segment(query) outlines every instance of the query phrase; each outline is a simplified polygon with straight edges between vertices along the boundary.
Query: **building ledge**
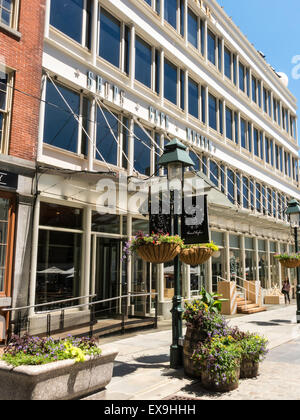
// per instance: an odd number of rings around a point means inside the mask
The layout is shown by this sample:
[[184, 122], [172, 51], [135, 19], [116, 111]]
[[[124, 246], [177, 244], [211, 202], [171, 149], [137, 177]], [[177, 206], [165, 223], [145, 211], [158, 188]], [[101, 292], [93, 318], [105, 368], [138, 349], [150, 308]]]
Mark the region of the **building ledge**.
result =
[[9, 172], [10, 172], [21, 175], [30, 176], [34, 176], [36, 169], [36, 164], [34, 161], [30, 161], [9, 155], [1, 155], [0, 153], [0, 168]]
[[0, 23], [0, 32], [4, 32], [9, 35], [13, 36], [15, 38], [19, 41], [20, 41], [21, 37], [22, 36], [20, 32], [1, 22]]

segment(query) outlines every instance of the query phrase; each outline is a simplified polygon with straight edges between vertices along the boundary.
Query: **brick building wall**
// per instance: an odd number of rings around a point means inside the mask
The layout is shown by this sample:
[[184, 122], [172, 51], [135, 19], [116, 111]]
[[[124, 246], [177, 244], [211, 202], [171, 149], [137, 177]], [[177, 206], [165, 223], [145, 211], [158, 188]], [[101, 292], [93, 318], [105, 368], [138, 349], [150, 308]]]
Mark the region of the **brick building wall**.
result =
[[[12, 106], [11, 120], [8, 151], [9, 155], [31, 161], [34, 161], [36, 156], [38, 132], [39, 112], [40, 102], [32, 97], [40, 97], [42, 67], [43, 35], [44, 31], [45, 0], [20, 0], [19, 7], [18, 34], [14, 35], [13, 31], [5, 30], [0, 25], [0, 63], [4, 64], [10, 69], [15, 70], [14, 77], [14, 88]], [[21, 92], [24, 92], [33, 96], [29, 96]]]

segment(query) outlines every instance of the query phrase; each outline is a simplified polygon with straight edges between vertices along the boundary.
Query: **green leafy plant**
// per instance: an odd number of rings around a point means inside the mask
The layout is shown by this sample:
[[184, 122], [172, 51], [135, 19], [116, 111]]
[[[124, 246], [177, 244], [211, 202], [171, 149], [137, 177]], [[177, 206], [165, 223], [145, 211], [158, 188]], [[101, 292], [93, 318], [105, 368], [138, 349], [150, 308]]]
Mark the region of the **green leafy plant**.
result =
[[274, 255], [275, 258], [281, 260], [297, 259], [300, 260], [300, 253], [288, 254], [284, 253], [282, 254], [278, 254]]
[[221, 294], [215, 293], [210, 293], [205, 290], [205, 288], [202, 288], [201, 293], [200, 291], [201, 300], [203, 303], [207, 305], [209, 313], [210, 312], [220, 313], [221, 311], [222, 306], [222, 302], [224, 302], [228, 300], [229, 299], [224, 299]]
[[223, 336], [215, 336], [210, 340], [200, 344], [193, 354], [192, 359], [197, 369], [199, 369], [201, 373], [205, 372], [209, 374], [216, 386], [238, 381], [238, 369], [240, 365], [241, 356], [241, 352], [240, 348], [231, 336], [221, 337]]
[[241, 356], [243, 359], [250, 360], [254, 362], [261, 362], [266, 356], [268, 352], [267, 346], [268, 340], [262, 336], [248, 332], [243, 332], [236, 328], [230, 332], [231, 336], [240, 348], [241, 352]]
[[4, 349], [4, 353], [1, 359], [7, 363], [15, 367], [23, 365], [41, 365], [54, 362], [60, 360], [73, 359], [77, 362], [82, 362], [85, 360], [85, 356], [96, 356], [101, 354], [101, 350], [96, 344], [95, 340], [86, 337], [82, 338], [75, 338], [69, 335], [68, 338], [56, 340], [51, 337], [45, 338], [33, 337], [25, 334], [23, 337], [13, 336], [9, 343]]
[[211, 242], [206, 244], [202, 244], [184, 245], [182, 247], [183, 249], [198, 248], [198, 247], [202, 248], [206, 248], [211, 249], [215, 252], [219, 251], [219, 247], [217, 245], [216, 246], [212, 240]]

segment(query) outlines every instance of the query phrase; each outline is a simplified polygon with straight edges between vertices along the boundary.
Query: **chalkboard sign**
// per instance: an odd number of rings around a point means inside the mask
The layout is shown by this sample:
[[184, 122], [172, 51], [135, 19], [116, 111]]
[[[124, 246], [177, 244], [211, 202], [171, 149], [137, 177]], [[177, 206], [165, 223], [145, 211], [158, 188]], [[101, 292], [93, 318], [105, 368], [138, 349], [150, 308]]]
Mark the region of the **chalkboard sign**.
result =
[[181, 219], [181, 237], [184, 241], [186, 245], [206, 243], [210, 242], [209, 227], [208, 216], [207, 199], [207, 195], [199, 197], [191, 197], [191, 204], [188, 206], [183, 204], [183, 209]]

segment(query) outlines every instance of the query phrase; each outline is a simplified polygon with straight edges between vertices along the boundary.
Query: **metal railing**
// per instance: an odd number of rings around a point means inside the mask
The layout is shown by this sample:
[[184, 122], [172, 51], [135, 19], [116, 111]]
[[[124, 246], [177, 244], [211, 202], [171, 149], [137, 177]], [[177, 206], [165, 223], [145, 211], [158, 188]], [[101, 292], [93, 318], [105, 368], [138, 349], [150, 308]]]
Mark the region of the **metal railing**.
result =
[[[97, 295], [90, 295], [33, 305], [5, 309], [10, 315], [6, 341], [8, 342], [12, 334], [19, 335], [26, 333], [39, 336], [49, 336], [75, 330], [75, 336], [84, 335], [88, 335], [92, 338], [95, 334], [104, 335], [113, 332], [125, 333], [126, 327], [137, 327], [143, 324], [148, 324], [157, 329], [158, 313], [158, 293], [129, 293], [125, 295], [99, 300], [96, 299]], [[149, 299], [154, 298], [154, 316], [146, 314], [141, 315], [129, 314], [129, 306], [135, 306], [134, 298]], [[85, 302], [70, 306], [65, 306], [65, 304], [76, 300], [80, 301], [89, 300]], [[61, 308], [48, 309], [44, 311], [39, 311], [41, 308], [54, 306], [61, 305]], [[105, 326], [101, 328], [101, 320], [105, 320]], [[33, 322], [37, 324], [35, 334]]]

